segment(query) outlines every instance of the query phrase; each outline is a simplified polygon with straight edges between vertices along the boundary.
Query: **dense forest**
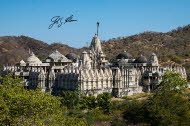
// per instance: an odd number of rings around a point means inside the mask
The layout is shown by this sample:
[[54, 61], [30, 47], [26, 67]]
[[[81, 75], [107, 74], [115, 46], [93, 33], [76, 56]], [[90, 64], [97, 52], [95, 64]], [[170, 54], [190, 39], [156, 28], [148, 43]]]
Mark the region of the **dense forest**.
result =
[[43, 92], [39, 89], [35, 90], [29, 90], [24, 87], [22, 82], [23, 82], [20, 78], [11, 74], [0, 78], [0, 125], [15, 125], [24, 126], [24, 125], [41, 126], [89, 126], [93, 125], [98, 126], [115, 126], [138, 125], [138, 126], [145, 125], [149, 126], [166, 125], [190, 125], [190, 91], [187, 86], [187, 81], [181, 77], [178, 73], [167, 72], [163, 77], [163, 81], [161, 83], [156, 89], [155, 93], [147, 94], [149, 93], [143, 93], [131, 96], [127, 96], [119, 99], [112, 98], [111, 94], [107, 93], [99, 94], [97, 97], [80, 95], [79, 91], [64, 91], [57, 96], [52, 96], [48, 93]]

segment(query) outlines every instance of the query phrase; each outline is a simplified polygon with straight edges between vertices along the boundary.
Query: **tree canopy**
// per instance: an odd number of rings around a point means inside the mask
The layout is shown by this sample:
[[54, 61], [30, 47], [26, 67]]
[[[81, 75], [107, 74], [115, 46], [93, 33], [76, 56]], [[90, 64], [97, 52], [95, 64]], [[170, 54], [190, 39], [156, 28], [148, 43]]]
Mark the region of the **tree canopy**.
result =
[[64, 126], [75, 125], [87, 125], [85, 118], [83, 118], [64, 116], [65, 115], [63, 114], [67, 112], [67, 108], [62, 105], [60, 97], [51, 96], [49, 93], [42, 92], [41, 90], [26, 90], [24, 86], [23, 85], [22, 80], [16, 76], [10, 74], [4, 77], [0, 77], [0, 125], [60, 125], [60, 124]]
[[137, 124], [150, 124], [155, 126], [158, 125], [169, 125], [173, 126], [184, 125], [190, 125], [190, 105], [189, 98], [186, 92], [188, 88], [188, 84], [186, 80], [180, 76], [180, 74], [173, 72], [166, 72], [161, 83], [157, 86], [155, 93], [146, 100], [144, 101], [134, 101], [128, 102], [128, 104], [124, 113], [124, 117], [128, 123]]

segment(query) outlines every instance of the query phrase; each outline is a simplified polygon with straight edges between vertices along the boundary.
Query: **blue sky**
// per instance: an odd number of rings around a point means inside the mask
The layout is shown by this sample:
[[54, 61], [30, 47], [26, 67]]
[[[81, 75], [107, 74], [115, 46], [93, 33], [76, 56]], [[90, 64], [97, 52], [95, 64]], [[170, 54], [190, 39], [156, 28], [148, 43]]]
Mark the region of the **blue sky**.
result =
[[[31, 37], [48, 43], [59, 42], [66, 44], [73, 47], [82, 47], [86, 45], [86, 42], [90, 42], [96, 31], [96, 22], [100, 21], [99, 38], [102, 40], [107, 40], [111, 38], [119, 37], [128, 36], [146, 31], [166, 32], [176, 28], [179, 26], [190, 24], [190, 0], [0, 0], [0, 36], [16, 36], [23, 35]], [[52, 29], [48, 29], [48, 27], [51, 23], [50, 19], [54, 16], [60, 16], [64, 19], [70, 15], [73, 14], [75, 19], [79, 20], [76, 22], [67, 23], [58, 28], [54, 25]]]

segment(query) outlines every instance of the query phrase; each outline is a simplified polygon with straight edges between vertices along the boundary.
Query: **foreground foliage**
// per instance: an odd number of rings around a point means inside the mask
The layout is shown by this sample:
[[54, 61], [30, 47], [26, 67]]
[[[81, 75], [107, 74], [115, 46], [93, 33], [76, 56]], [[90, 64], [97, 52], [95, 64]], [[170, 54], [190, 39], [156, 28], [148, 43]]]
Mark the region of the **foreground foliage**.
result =
[[158, 89], [154, 96], [150, 99], [149, 103], [149, 107], [148, 110], [150, 114], [150, 116], [153, 120], [152, 123], [154, 124], [173, 125], [190, 125], [190, 102], [189, 102], [187, 94], [186, 95], [185, 91], [187, 88], [187, 81], [181, 77], [178, 73], [171, 73], [169, 72], [163, 76], [163, 80], [157, 89]]
[[[109, 113], [111, 108], [111, 98], [110, 94], [106, 93], [100, 94], [97, 99], [93, 96], [81, 96], [80, 99], [77, 91], [65, 91], [59, 96], [52, 96], [48, 93], [43, 93], [40, 89], [34, 90], [27, 90], [23, 85], [23, 80], [11, 74], [4, 77], [0, 77], [0, 125], [31, 125], [60, 126], [76, 126], [74, 125], [82, 126], [91, 125], [98, 121], [107, 121], [112, 118], [107, 115], [103, 113]], [[81, 110], [89, 110], [88, 112], [84, 112]]]
[[48, 93], [45, 93], [39, 90], [27, 90], [23, 85], [21, 79], [10, 74], [4, 77], [0, 77], [0, 125], [29, 125], [62, 126], [73, 126], [78, 125], [82, 126], [93, 125], [110, 125], [114, 126], [137, 125], [151, 125], [155, 126], [160, 125], [167, 126], [190, 125], [190, 99], [189, 90], [187, 90], [187, 81], [182, 78], [179, 74], [175, 73], [168, 72], [163, 76], [163, 80], [159, 86], [156, 89], [155, 93], [150, 95], [145, 93], [127, 97], [125, 99], [117, 101], [111, 101], [112, 96], [108, 93], [99, 94], [97, 97], [80, 95], [77, 91], [70, 91], [64, 92], [59, 96], [52, 96]]
[[129, 102], [124, 113], [124, 118], [126, 119], [127, 123], [132, 124], [155, 125], [153, 126], [160, 125], [173, 125], [171, 126], [180, 125], [190, 125], [190, 105], [189, 98], [185, 92], [187, 88], [187, 81], [184, 79], [177, 73], [168, 72], [163, 76], [163, 80], [159, 86], [158, 84], [157, 91], [152, 95], [154, 96], [150, 96], [148, 100], [142, 101], [138, 101], [132, 100], [134, 101]]
[[68, 108], [69, 109], [74, 109], [79, 103], [79, 92], [75, 91], [65, 91], [61, 92], [60, 96], [62, 97], [61, 100], [62, 104]]
[[63, 107], [60, 99], [61, 98], [52, 96], [48, 93], [45, 93], [39, 90], [26, 90], [22, 84], [22, 80], [17, 77], [13, 77], [12, 74], [0, 78], [1, 82], [0, 87], [0, 125], [61, 125], [65, 126], [72, 125], [87, 125], [85, 118], [71, 117], [66, 116], [65, 114], [67, 111], [66, 107]]
[[123, 99], [130, 100], [134, 100], [146, 98], [149, 96], [154, 95], [151, 93], [137, 93], [139, 94], [135, 94], [130, 96], [126, 96], [122, 97]]

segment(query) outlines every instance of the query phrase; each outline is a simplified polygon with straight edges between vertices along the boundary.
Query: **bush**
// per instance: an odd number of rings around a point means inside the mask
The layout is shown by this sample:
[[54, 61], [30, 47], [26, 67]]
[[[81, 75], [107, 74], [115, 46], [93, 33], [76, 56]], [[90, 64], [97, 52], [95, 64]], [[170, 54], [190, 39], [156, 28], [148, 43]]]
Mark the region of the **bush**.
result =
[[60, 96], [62, 97], [62, 101], [61, 99], [62, 105], [63, 105], [70, 109], [74, 109], [74, 107], [76, 107], [79, 103], [79, 93], [76, 91], [63, 91]]
[[116, 119], [111, 122], [111, 126], [126, 126], [126, 123], [124, 121], [117, 119]]
[[148, 112], [146, 108], [146, 104], [143, 100], [143, 102], [141, 101], [131, 100], [133, 101], [128, 101], [125, 108], [124, 116], [123, 116], [127, 123], [128, 124], [135, 124], [144, 123], [148, 122], [149, 118], [148, 117]]
[[89, 109], [90, 110], [96, 108], [97, 106], [96, 98], [93, 96], [86, 96], [82, 95], [80, 98], [79, 108], [83, 110], [85, 109]]
[[86, 112], [85, 117], [90, 125], [91, 124], [92, 124], [96, 122], [107, 121], [111, 120], [111, 117], [107, 115], [105, 115], [103, 111], [98, 108], [94, 108], [96, 109], [93, 109], [87, 113]]
[[179, 57], [175, 55], [171, 57], [171, 60], [177, 63], [182, 63], [183, 61], [184, 60]]
[[104, 92], [103, 94], [99, 94], [97, 97], [97, 103], [100, 108], [100, 109], [104, 111], [104, 113], [108, 114], [111, 113], [111, 109], [112, 105], [111, 100], [112, 97], [110, 93]]
[[124, 96], [123, 99], [130, 100], [135, 100], [140, 98], [147, 97], [153, 95], [150, 93], [137, 93], [139, 94], [135, 94], [130, 96]]

